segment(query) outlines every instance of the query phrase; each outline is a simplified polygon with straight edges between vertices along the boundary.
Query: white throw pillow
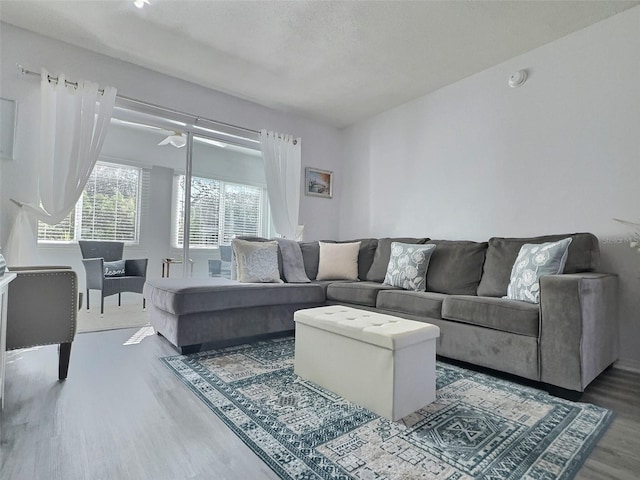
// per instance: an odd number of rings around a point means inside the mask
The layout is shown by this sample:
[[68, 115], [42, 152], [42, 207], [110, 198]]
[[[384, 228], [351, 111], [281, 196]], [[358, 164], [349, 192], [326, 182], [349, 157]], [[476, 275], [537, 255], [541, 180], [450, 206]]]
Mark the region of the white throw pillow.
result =
[[278, 265], [278, 245], [276, 241], [266, 242], [253, 242], [237, 239], [232, 240], [232, 246], [236, 261], [237, 275], [237, 281], [244, 283], [281, 283]]
[[345, 243], [329, 243], [319, 242], [319, 265], [316, 280], [358, 280], [358, 260], [359, 250], [361, 242]]

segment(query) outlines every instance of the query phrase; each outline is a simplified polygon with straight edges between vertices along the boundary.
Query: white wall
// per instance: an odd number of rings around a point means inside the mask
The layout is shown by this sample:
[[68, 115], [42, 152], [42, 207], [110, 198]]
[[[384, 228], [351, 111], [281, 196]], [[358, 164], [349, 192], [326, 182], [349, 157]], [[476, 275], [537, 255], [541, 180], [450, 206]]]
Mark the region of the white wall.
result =
[[[0, 97], [17, 100], [18, 106], [15, 160], [1, 160], [2, 180], [0, 187], [0, 245], [6, 244], [11, 223], [16, 213], [16, 208], [8, 202], [9, 198], [33, 198], [35, 191], [34, 171], [39, 129], [39, 80], [35, 77], [19, 76], [16, 64], [21, 64], [33, 71], [46, 67], [52, 74], [65, 73], [69, 79], [90, 79], [102, 85], [114, 85], [119, 94], [207, 118], [258, 130], [263, 128], [291, 134], [302, 139], [302, 166], [312, 166], [335, 171], [339, 179], [341, 168], [341, 137], [337, 129], [302, 117], [277, 111], [140, 67], [54, 40], [2, 23], [0, 27]], [[337, 237], [339, 194], [331, 200], [301, 195], [300, 223], [305, 224], [305, 239], [332, 238]]]
[[[630, 232], [612, 220], [613, 216], [640, 222], [638, 198], [640, 171], [640, 6], [618, 15], [349, 128], [345, 133], [346, 162], [341, 196], [340, 239], [367, 236], [412, 235], [435, 238], [485, 240], [492, 236], [524, 236], [590, 230], [601, 238], [602, 269], [621, 274], [620, 318], [622, 358], [640, 368], [640, 257], [619, 241]], [[513, 90], [506, 85], [509, 73], [526, 68], [530, 75], [526, 84]]]

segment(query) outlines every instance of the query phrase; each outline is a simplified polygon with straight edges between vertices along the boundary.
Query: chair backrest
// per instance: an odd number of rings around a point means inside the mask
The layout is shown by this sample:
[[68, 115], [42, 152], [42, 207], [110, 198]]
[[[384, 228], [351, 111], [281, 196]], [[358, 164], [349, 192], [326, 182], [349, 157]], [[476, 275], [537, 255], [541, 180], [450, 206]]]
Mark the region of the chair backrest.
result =
[[232, 247], [229, 245], [221, 245], [219, 246], [220, 252], [220, 257], [223, 262], [231, 262], [232, 260]]
[[104, 258], [104, 260], [108, 262], [120, 260], [123, 258], [123, 254], [124, 242], [106, 241], [92, 241], [84, 240], [86, 241], [79, 240], [79, 244], [83, 258]]

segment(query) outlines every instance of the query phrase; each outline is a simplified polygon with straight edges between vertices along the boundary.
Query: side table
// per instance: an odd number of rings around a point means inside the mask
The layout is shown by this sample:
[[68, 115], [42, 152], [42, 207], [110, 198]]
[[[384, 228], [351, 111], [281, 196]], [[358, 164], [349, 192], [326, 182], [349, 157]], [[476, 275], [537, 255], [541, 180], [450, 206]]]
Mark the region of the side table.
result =
[[[170, 266], [173, 264], [182, 264], [183, 260], [179, 258], [163, 258], [162, 263], [162, 278], [170, 276]], [[190, 266], [190, 270], [192, 276], [193, 274], [193, 260], [189, 258]], [[165, 274], [166, 271], [166, 276]]]

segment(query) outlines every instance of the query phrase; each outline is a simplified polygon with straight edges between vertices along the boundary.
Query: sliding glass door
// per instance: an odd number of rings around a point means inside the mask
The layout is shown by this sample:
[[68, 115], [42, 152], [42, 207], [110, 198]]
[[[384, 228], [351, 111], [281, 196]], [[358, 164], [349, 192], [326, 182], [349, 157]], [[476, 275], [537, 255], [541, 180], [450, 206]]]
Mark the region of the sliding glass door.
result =
[[231, 277], [230, 245], [232, 237], [244, 235], [267, 236], [270, 223], [263, 164], [257, 138], [247, 138], [235, 132], [210, 128], [203, 120], [157, 111], [151, 108], [141, 111], [119, 105], [115, 110], [111, 134], [117, 156], [123, 163], [141, 167], [140, 222], [139, 246], [149, 257], [149, 274], [166, 276]]
[[43, 223], [38, 224], [38, 240], [41, 247], [60, 251], [65, 248], [77, 255], [77, 248], [72, 245], [82, 239], [124, 241], [126, 258], [148, 258], [147, 277], [164, 276], [231, 277], [230, 242], [236, 236], [269, 236], [270, 221], [263, 164], [256, 133], [236, 127], [222, 125], [150, 105], [143, 105], [118, 98], [99, 160], [75, 209], [58, 225], [50, 226]]
[[[202, 135], [192, 135], [190, 183], [186, 174], [178, 176], [175, 181], [177, 195], [182, 198], [181, 219], [178, 223], [178, 236], [185, 238], [185, 221], [189, 222], [189, 240], [185, 254], [191, 260], [187, 274], [198, 277], [231, 277], [231, 240], [237, 236], [268, 236], [269, 217], [265, 178], [260, 151]], [[185, 213], [185, 203], [191, 208]]]

